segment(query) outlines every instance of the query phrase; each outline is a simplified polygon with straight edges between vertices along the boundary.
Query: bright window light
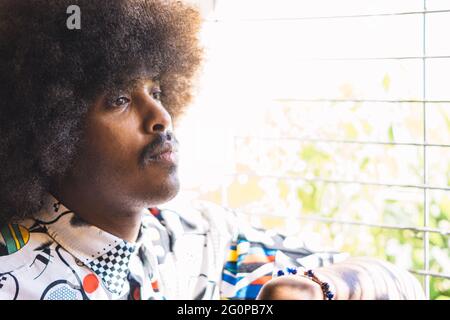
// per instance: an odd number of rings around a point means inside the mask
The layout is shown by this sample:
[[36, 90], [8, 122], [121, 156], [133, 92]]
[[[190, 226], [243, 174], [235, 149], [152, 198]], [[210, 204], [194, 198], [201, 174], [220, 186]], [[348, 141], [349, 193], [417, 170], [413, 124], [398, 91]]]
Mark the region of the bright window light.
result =
[[355, 255], [370, 255], [389, 260], [414, 272], [423, 283], [430, 299], [450, 299], [450, 222], [450, 47], [447, 34], [450, 27], [450, 2], [437, 0], [381, 0], [291, 0], [198, 0], [206, 14], [201, 38], [206, 50], [206, 60], [202, 71], [195, 101], [177, 131], [181, 144], [181, 176], [183, 196], [212, 201], [237, 210], [259, 227], [275, 228], [285, 233], [296, 234], [312, 247], [320, 246], [348, 252]]

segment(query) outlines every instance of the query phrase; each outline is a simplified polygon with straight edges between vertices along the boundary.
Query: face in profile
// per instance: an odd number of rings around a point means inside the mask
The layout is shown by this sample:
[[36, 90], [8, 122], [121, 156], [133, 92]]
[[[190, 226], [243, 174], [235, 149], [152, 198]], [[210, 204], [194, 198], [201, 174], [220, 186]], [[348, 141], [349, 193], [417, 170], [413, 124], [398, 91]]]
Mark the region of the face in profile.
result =
[[90, 108], [86, 116], [84, 135], [80, 152], [73, 169], [62, 184], [64, 186], [70, 185], [81, 192], [87, 192], [95, 194], [95, 198], [130, 206], [144, 206], [148, 207], [168, 201], [176, 195], [179, 189], [179, 184], [177, 172], [178, 157], [177, 153], [178, 145], [172, 130], [172, 120], [170, 115], [161, 103], [161, 89], [157, 80], [139, 80], [132, 88], [117, 92], [108, 92], [99, 97]]

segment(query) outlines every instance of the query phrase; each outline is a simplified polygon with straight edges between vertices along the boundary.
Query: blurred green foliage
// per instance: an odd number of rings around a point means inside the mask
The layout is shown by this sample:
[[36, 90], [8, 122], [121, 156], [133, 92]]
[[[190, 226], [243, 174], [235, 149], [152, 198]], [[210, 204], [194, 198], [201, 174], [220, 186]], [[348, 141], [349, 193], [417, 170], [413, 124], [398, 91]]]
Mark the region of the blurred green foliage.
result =
[[[361, 232], [355, 232], [355, 226], [344, 226], [334, 227], [330, 224], [321, 223], [315, 230], [325, 238], [329, 237], [331, 247], [334, 240], [344, 234], [345, 240], [339, 249], [354, 255], [368, 255], [389, 261], [395, 264], [405, 265], [411, 270], [424, 270], [424, 248], [423, 233], [409, 230], [401, 230], [372, 227], [362, 227], [369, 238], [370, 248], [367, 241], [362, 242], [360, 238]], [[320, 214], [321, 216], [338, 218], [335, 214], [340, 210], [339, 206], [324, 208], [328, 199], [324, 197], [330, 184], [310, 181], [297, 188], [297, 195], [302, 207], [302, 214], [306, 216]], [[403, 204], [401, 200], [393, 199], [385, 199], [382, 211], [378, 213], [381, 219], [377, 222], [401, 226], [423, 226], [423, 215], [424, 209], [423, 202], [418, 201], [415, 210], [418, 214], [416, 219], [411, 218], [412, 214]], [[429, 233], [430, 258], [430, 271], [436, 273], [449, 273], [448, 267], [449, 247], [449, 240], [448, 235], [436, 233]], [[448, 230], [450, 215], [450, 192], [442, 192], [441, 197], [431, 197], [428, 208], [433, 208], [428, 225]], [[318, 176], [322, 167], [331, 160], [333, 155], [325, 153], [311, 145], [307, 145], [300, 153], [300, 157]], [[431, 277], [430, 284], [430, 299], [450, 299], [450, 280], [437, 277]], [[371, 202], [370, 194], [359, 192], [351, 200], [358, 201]], [[365, 156], [359, 165], [360, 170], [364, 170], [369, 165], [370, 159]], [[395, 141], [394, 132], [391, 125], [386, 133], [390, 141]], [[446, 176], [450, 178], [450, 162], [447, 168]], [[423, 276], [416, 276], [419, 280], [423, 282]]]

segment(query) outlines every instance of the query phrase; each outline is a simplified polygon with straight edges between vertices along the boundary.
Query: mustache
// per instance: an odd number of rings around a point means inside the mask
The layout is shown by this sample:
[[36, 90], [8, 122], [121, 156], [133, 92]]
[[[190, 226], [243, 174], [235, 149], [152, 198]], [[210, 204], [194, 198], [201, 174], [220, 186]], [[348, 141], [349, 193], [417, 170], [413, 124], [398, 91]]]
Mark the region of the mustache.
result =
[[145, 147], [144, 148], [141, 154], [140, 161], [141, 165], [144, 165], [146, 161], [150, 158], [152, 154], [154, 154], [156, 150], [161, 148], [165, 145], [170, 144], [175, 151], [178, 150], [178, 141], [174, 135], [173, 132], [168, 131], [165, 133], [157, 133], [153, 141]]

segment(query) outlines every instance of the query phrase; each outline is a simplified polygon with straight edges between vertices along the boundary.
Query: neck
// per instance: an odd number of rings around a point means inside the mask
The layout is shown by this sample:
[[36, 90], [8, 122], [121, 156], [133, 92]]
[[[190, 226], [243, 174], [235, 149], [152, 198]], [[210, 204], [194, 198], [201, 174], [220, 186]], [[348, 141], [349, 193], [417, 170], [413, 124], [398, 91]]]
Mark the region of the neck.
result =
[[100, 201], [99, 197], [85, 195], [81, 198], [79, 194], [73, 193], [56, 193], [52, 192], [52, 195], [62, 203], [66, 207], [72, 211], [84, 221], [120, 238], [129, 242], [135, 242], [138, 236], [143, 212], [143, 208], [131, 208], [125, 205], [112, 204]]
[[121, 213], [111, 214], [111, 210], [101, 211], [96, 212], [102, 212], [107, 214], [99, 214], [93, 215], [85, 214], [84, 211], [78, 210], [72, 210], [85, 221], [95, 226], [128, 242], [136, 242], [138, 236], [141, 223], [141, 217], [142, 211], [134, 213]]

